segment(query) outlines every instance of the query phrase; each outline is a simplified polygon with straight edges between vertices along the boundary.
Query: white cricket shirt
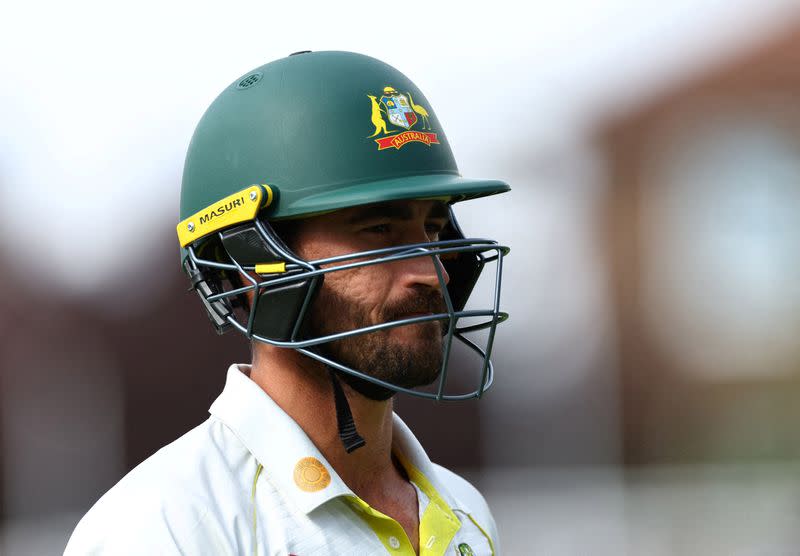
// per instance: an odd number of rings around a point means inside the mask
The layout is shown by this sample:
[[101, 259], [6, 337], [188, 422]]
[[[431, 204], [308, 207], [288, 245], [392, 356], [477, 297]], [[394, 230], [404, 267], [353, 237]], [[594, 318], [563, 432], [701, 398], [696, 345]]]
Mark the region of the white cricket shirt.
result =
[[[186, 555], [239, 555], [352, 556], [386, 554], [407, 556], [415, 553], [401, 525], [360, 500], [344, 483], [300, 427], [248, 376], [249, 365], [230, 366], [223, 392], [211, 406], [209, 419], [141, 463], [103, 496], [80, 521], [67, 546], [64, 556], [181, 554]], [[481, 494], [461, 477], [431, 462], [409, 428], [395, 414], [393, 429], [393, 450], [418, 492], [420, 518], [419, 540], [420, 556], [496, 555], [498, 548], [495, 523]]]

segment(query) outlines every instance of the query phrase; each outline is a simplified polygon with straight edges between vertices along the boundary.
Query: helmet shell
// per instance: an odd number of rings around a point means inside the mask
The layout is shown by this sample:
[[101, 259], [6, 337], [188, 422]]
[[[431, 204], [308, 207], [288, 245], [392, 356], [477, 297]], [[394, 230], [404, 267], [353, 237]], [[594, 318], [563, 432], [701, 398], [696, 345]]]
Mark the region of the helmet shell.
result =
[[502, 192], [510, 188], [502, 181], [461, 178], [446, 136], [428, 100], [405, 75], [379, 60], [356, 53], [329, 51], [293, 55], [261, 66], [233, 82], [215, 99], [198, 124], [188, 149], [183, 176], [180, 210], [181, 220], [254, 183], [268, 184], [278, 195], [264, 211], [269, 219], [296, 217], [352, 206], [399, 199], [444, 197], [457, 200]]

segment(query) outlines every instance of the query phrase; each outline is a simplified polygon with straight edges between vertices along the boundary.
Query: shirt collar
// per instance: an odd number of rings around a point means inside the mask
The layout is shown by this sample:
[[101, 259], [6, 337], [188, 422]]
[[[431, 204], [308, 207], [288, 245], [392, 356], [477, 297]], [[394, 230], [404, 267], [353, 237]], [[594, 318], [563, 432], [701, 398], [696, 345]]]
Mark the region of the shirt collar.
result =
[[441, 498], [449, 508], [459, 508], [459, 503], [452, 497], [445, 484], [440, 480], [437, 470], [418, 440], [409, 428], [398, 415], [394, 413], [393, 432], [393, 451], [399, 457], [400, 461], [406, 469], [410, 479], [423, 489], [427, 495], [433, 499]]
[[[287, 414], [254, 382], [248, 377], [250, 365], [232, 365], [228, 370], [225, 387], [209, 409], [212, 415], [227, 425], [263, 467], [263, 473], [279, 490], [296, 503], [303, 512], [308, 513], [333, 498], [353, 494], [298, 424]], [[315, 486], [303, 488], [295, 481], [295, 471], [303, 473], [303, 466], [309, 462], [312, 457], [323, 466], [329, 477], [329, 483], [320, 489], [327, 479]]]
[[[263, 474], [304, 512], [308, 513], [328, 501], [341, 496], [355, 496], [298, 424], [275, 403], [249, 376], [250, 365], [230, 365], [223, 391], [210, 407], [209, 412], [230, 428], [263, 467]], [[435, 468], [417, 439], [400, 417], [393, 414], [393, 449], [407, 470], [411, 479], [418, 484], [425, 478], [452, 509], [457, 506], [439, 479]], [[302, 473], [302, 467], [308, 465], [310, 458], [316, 459], [330, 476], [330, 482], [321, 489], [322, 482], [302, 489], [295, 479], [296, 471]], [[318, 473], [321, 469], [311, 469], [312, 473]]]

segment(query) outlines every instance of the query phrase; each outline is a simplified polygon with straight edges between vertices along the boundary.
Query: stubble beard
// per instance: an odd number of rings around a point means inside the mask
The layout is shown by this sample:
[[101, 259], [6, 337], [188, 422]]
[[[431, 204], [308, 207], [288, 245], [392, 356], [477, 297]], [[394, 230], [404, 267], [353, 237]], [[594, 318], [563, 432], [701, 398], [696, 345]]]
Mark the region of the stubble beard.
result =
[[[439, 375], [443, 363], [442, 343], [443, 321], [430, 321], [417, 324], [380, 330], [370, 333], [348, 337], [318, 346], [320, 353], [338, 363], [391, 384], [405, 388], [413, 388], [432, 384]], [[310, 324], [308, 328], [312, 338], [348, 331], [385, 322], [402, 319], [402, 315], [418, 312], [445, 313], [446, 309], [441, 294], [434, 290], [426, 290], [413, 297], [384, 308], [380, 322], [371, 322], [368, 316], [368, 310], [359, 303], [325, 284], [316, 299], [310, 314]], [[407, 330], [415, 337], [413, 342], [402, 342], [392, 335], [392, 331]]]

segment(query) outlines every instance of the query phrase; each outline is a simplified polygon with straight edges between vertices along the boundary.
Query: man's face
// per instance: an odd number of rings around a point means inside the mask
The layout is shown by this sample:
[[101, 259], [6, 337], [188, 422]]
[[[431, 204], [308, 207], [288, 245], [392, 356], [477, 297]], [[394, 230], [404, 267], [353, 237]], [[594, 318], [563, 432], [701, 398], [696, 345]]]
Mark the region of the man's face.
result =
[[[439, 265], [446, 282], [449, 278], [440, 264], [428, 255], [414, 258], [328, 273], [311, 311], [308, 331], [312, 338], [415, 316], [446, 312], [439, 279], [434, 264]], [[292, 248], [304, 259], [313, 260], [356, 252], [436, 240], [449, 219], [446, 205], [435, 201], [403, 201], [346, 209], [311, 218], [303, 222], [292, 238]], [[335, 341], [321, 346], [323, 354], [344, 365], [399, 386], [412, 387], [430, 384], [438, 375], [442, 362], [442, 322], [434, 321], [397, 327]]]

